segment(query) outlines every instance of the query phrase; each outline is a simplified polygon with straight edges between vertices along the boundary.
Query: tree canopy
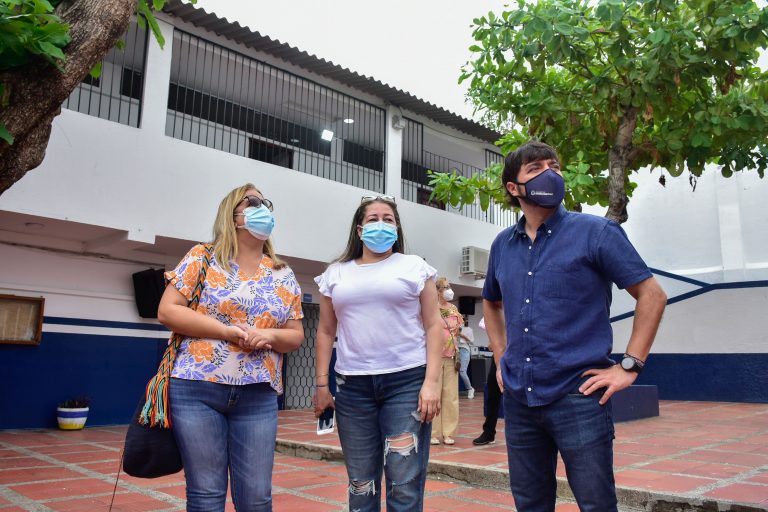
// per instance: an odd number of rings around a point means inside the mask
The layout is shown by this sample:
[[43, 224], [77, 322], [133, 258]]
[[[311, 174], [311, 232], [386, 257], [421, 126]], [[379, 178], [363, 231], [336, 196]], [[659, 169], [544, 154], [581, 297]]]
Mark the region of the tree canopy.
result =
[[[768, 161], [768, 74], [757, 66], [759, 51], [768, 45], [768, 8], [760, 8], [749, 0], [518, 0], [515, 9], [474, 19], [473, 59], [464, 66], [459, 82], [469, 80], [469, 95], [482, 119], [506, 134], [497, 143], [505, 154], [533, 137], [554, 146], [560, 152], [568, 191], [567, 204], [572, 207], [585, 203], [608, 206], [607, 216], [619, 222], [626, 221], [628, 199], [635, 187], [630, 174], [646, 166], [664, 168], [673, 178], [687, 173], [692, 186], [708, 164], [717, 164], [726, 178], [738, 171], [755, 170], [763, 177]], [[487, 209], [488, 197], [503, 198], [499, 164], [472, 178], [440, 173], [433, 175], [434, 196], [455, 205], [473, 202], [478, 195], [482, 206]]]

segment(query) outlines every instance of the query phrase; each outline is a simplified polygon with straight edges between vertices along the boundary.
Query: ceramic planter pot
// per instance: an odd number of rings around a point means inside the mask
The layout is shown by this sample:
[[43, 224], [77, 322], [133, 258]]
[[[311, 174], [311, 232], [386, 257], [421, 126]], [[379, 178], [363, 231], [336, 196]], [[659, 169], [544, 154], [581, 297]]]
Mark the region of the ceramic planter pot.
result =
[[89, 410], [89, 407], [79, 408], [67, 408], [59, 407], [57, 410], [57, 419], [59, 428], [63, 430], [79, 430], [84, 428], [87, 418]]

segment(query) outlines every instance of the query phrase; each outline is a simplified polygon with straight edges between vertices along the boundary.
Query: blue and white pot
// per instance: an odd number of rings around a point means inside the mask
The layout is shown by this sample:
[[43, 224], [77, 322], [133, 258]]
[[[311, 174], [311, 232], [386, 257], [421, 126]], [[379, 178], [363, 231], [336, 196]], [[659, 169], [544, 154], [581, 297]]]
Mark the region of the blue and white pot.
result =
[[84, 428], [87, 418], [89, 410], [89, 407], [79, 408], [65, 408], [59, 407], [57, 410], [57, 419], [59, 428], [63, 430], [79, 430]]

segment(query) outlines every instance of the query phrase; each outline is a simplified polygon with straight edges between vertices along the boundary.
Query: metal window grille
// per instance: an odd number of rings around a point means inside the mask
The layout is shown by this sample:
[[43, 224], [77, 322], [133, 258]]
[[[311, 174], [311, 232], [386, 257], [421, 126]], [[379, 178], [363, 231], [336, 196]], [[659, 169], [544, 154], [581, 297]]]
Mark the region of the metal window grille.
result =
[[[515, 212], [503, 209], [491, 199], [491, 203], [487, 211], [482, 210], [478, 201], [473, 204], [456, 209], [439, 201], [430, 198], [433, 188], [428, 185], [430, 179], [426, 170], [438, 172], [451, 172], [455, 170], [460, 174], [467, 177], [482, 170], [471, 165], [449, 159], [425, 150], [424, 145], [423, 124], [406, 118], [406, 125], [403, 132], [403, 143], [401, 168], [402, 174], [402, 191], [403, 199], [454, 212], [473, 219], [480, 220], [505, 227], [512, 225], [515, 221]], [[488, 153], [496, 154], [486, 150], [486, 164], [489, 157]]]
[[504, 164], [504, 156], [501, 154], [485, 148], [485, 162], [486, 168], [493, 164], [499, 163]]
[[303, 172], [377, 192], [383, 192], [385, 180], [385, 111], [373, 105], [196, 36], [176, 30], [174, 36], [166, 134], [179, 139]]
[[285, 409], [297, 409], [308, 408], [312, 406], [311, 400], [315, 381], [315, 342], [319, 318], [319, 304], [302, 303], [302, 307], [304, 315], [303, 322], [305, 340], [299, 349], [286, 355], [284, 375], [284, 392], [283, 403]]
[[141, 115], [143, 84], [147, 47], [147, 33], [132, 21], [123, 37], [124, 47], [111, 49], [101, 62], [101, 75], [96, 78], [87, 75], [62, 105], [65, 108], [108, 120], [135, 127], [139, 126]]

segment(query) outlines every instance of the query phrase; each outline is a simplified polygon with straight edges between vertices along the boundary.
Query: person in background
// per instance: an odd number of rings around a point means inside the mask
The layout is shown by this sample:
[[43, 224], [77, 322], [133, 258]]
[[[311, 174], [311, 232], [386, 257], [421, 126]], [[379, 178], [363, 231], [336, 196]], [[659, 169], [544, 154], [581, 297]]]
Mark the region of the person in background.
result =
[[439, 277], [436, 284], [438, 296], [439, 308], [443, 326], [442, 339], [441, 403], [441, 415], [433, 420], [431, 444], [440, 444], [441, 439], [444, 444], [449, 445], [455, 444], [454, 436], [458, 428], [459, 414], [457, 349], [460, 329], [463, 324], [463, 319], [456, 306], [448, 302], [454, 298], [454, 294], [446, 277]]
[[474, 340], [473, 332], [471, 327], [469, 327], [468, 317], [464, 314], [464, 322], [458, 335], [459, 336], [458, 343], [460, 363], [459, 376], [467, 390], [467, 399], [473, 399], [475, 395], [475, 391], [468, 376], [467, 371], [470, 362], [471, 354], [471, 347]]
[[173, 430], [182, 458], [186, 483], [187, 510], [191, 512], [224, 511], [229, 477], [234, 505], [238, 511], [267, 512], [272, 510], [271, 484], [277, 427], [277, 395], [283, 392], [282, 363], [284, 353], [298, 349], [304, 338], [300, 288], [292, 270], [276, 256], [270, 237], [275, 222], [270, 201], [250, 183], [230, 191], [220, 203], [214, 226], [213, 250], [197, 310], [188, 307], [207, 249], [202, 245], [194, 246], [175, 269], [165, 274], [168, 283], [159, 305], [158, 320], [174, 332], [185, 335], [174, 363], [169, 390]]
[[[386, 507], [389, 512], [422, 511], [429, 453], [430, 422], [440, 413], [439, 380], [443, 325], [437, 305], [436, 271], [419, 256], [404, 254], [405, 242], [397, 207], [392, 196], [364, 196], [353, 217], [346, 250], [341, 257], [315, 279], [321, 294], [320, 319], [316, 340], [316, 389], [314, 400], [316, 417], [329, 407], [335, 407], [340, 441], [349, 479], [349, 510], [368, 512], [381, 510], [381, 474], [386, 475]], [[335, 367], [337, 391], [335, 403], [327, 388], [334, 338], [338, 335]]]
[[[494, 358], [491, 356], [491, 363], [487, 377], [486, 387], [487, 393], [485, 406], [486, 410], [485, 420], [482, 427], [483, 433], [472, 441], [474, 445], [485, 445], [495, 443], [496, 428], [499, 414], [499, 407], [501, 402], [502, 392], [496, 378], [497, 370]], [[478, 324], [481, 329], [485, 330], [485, 322], [483, 317]], [[489, 345], [489, 350], [493, 350], [492, 346]]]

